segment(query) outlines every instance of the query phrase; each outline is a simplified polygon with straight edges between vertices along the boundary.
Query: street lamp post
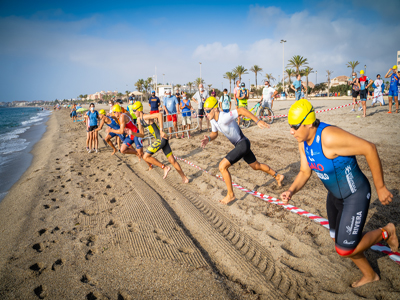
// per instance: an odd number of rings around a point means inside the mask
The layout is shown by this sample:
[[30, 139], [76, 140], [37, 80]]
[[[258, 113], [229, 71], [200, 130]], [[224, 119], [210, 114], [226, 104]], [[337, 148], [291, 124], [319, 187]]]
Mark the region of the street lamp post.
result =
[[201, 67], [202, 63], [200, 62], [199, 61], [200, 67], [200, 83], [202, 83], [202, 78], [201, 71]]
[[250, 82], [250, 78], [249, 81], [249, 93], [251, 91]]
[[365, 65], [364, 67], [365, 71], [365, 75], [366, 73], [367, 66]]
[[283, 47], [283, 74], [282, 78], [283, 84], [283, 92], [285, 92], [284, 79], [284, 43], [288, 41], [281, 39], [280, 43], [282, 43]]
[[316, 85], [317, 83], [317, 70], [316, 72]]
[[161, 74], [163, 75], [163, 85], [165, 85], [165, 83], [164, 78], [165, 74]]

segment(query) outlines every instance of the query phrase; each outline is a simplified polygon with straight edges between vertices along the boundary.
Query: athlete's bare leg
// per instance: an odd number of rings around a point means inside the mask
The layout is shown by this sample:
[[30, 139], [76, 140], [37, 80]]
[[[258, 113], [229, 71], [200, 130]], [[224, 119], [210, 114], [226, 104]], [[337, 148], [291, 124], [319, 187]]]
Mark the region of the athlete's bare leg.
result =
[[396, 107], [396, 113], [398, 113], [399, 107], [399, 105], [398, 96], [395, 96], [394, 99]]
[[[260, 170], [274, 177], [274, 176], [276, 172], [269, 167], [268, 165], [260, 163], [257, 161], [249, 165], [255, 170]], [[282, 182], [284, 178], [284, 175], [278, 174], [277, 174], [275, 178], [275, 179], [277, 182], [278, 186], [282, 186]]]
[[90, 139], [90, 132], [87, 132], [86, 147], [88, 149], [89, 149]]
[[229, 161], [225, 158], [220, 162], [219, 166], [219, 170], [221, 173], [226, 184], [227, 188], [227, 196], [221, 200], [219, 201], [223, 204], [227, 204], [232, 201], [236, 199], [236, 198], [233, 191], [231, 175], [228, 169], [231, 165]]
[[93, 131], [94, 141], [95, 150], [96, 149], [98, 149], [98, 133], [97, 131]]
[[367, 110], [366, 105], [366, 101], [362, 101], [361, 104], [362, 102], [363, 113], [363, 117], [366, 117], [366, 108]]
[[[368, 249], [373, 245], [383, 240], [381, 229], [376, 229], [365, 234], [362, 238], [360, 242], [352, 254], [348, 256], [357, 266], [360, 270], [364, 276], [360, 280], [353, 283], [351, 287], [358, 287], [363, 285], [367, 283], [373, 282], [379, 280], [379, 277], [374, 271], [365, 257], [363, 252]], [[396, 233], [395, 227], [391, 222], [382, 228], [388, 232], [389, 237], [386, 241], [393, 252], [397, 252], [399, 245], [398, 239]]]
[[114, 145], [111, 140], [111, 136], [109, 135], [107, 135], [105, 140], [109, 146], [110, 145], [113, 149], [113, 151], [111, 155], [114, 155], [115, 154], [117, 150], [115, 146]]
[[131, 154], [138, 155], [137, 151], [134, 149], [129, 147], [125, 144], [122, 144], [121, 149], [120, 147], [120, 152], [124, 154]]
[[182, 182], [184, 183], [188, 183], [189, 181], [189, 180], [185, 175], [182, 170], [179, 164], [175, 159], [173, 155], [171, 154], [168, 158], [168, 160], [174, 167], [182, 178]]
[[151, 156], [153, 155], [146, 152], [143, 157], [143, 158], [146, 162], [147, 163], [151, 165], [149, 168], [150, 171], [153, 167], [153, 165], [157, 166], [164, 169], [164, 180], [171, 168], [168, 166], [167, 166], [164, 165], [155, 158]]

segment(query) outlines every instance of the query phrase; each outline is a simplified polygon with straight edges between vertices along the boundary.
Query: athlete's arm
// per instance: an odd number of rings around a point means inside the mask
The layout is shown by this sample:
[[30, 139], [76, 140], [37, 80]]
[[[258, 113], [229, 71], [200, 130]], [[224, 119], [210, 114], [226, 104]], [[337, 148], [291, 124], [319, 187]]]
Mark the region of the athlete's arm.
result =
[[391, 75], [388, 74], [392, 71], [392, 68], [390, 68], [387, 73], [386, 72], [385, 78], [389, 78]]
[[255, 122], [260, 128], [269, 128], [270, 126], [266, 123], [264, 121], [260, 120], [253, 114], [245, 108], [243, 107], [241, 107], [237, 109], [237, 111], [239, 116], [243, 116], [249, 118]]
[[101, 119], [100, 123], [97, 129], [95, 129], [96, 132], [101, 130], [105, 122], [104, 119]]
[[301, 165], [300, 166], [300, 170], [294, 181], [288, 190], [282, 193], [281, 195], [281, 199], [284, 204], [287, 204], [294, 194], [298, 192], [306, 183], [310, 177], [312, 172], [308, 164], [304, 149], [304, 145], [303, 143], [299, 143], [300, 161]]
[[119, 119], [120, 127], [119, 129], [115, 129], [107, 128], [107, 133], [111, 133], [110, 132], [117, 134], [124, 134], [125, 127], [126, 123], [126, 116], [123, 114], [121, 114]]
[[204, 136], [204, 137], [201, 141], [201, 147], [204, 148], [205, 148], [206, 145], [210, 142], [218, 137], [218, 131], [216, 132], [211, 132], [209, 136]]
[[379, 199], [384, 206], [392, 202], [393, 195], [388, 191], [385, 185], [382, 167], [381, 163], [375, 144], [353, 135], [339, 128], [332, 126], [330, 126], [324, 130], [321, 136], [321, 142], [325, 156], [329, 159], [333, 159], [339, 156], [352, 156], [361, 155], [365, 156], [373, 177], [375, 187], [377, 191]]

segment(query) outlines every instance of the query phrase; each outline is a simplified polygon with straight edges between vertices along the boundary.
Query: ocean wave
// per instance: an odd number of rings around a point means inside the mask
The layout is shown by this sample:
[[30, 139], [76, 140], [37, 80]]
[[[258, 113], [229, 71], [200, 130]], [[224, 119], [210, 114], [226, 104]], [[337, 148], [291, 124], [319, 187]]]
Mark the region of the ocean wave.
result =
[[26, 125], [31, 123], [35, 123], [40, 121], [44, 119], [37, 116], [33, 116], [35, 117], [31, 117], [30, 120], [25, 121], [21, 122], [22, 125]]
[[27, 139], [14, 139], [12, 140], [0, 143], [0, 155], [3, 155], [12, 153], [24, 150], [29, 144], [30, 143], [25, 140]]
[[30, 128], [29, 126], [27, 127], [22, 127], [14, 130], [10, 132], [4, 134], [0, 134], [0, 142], [7, 141], [18, 138], [20, 134], [24, 133], [24, 132]]

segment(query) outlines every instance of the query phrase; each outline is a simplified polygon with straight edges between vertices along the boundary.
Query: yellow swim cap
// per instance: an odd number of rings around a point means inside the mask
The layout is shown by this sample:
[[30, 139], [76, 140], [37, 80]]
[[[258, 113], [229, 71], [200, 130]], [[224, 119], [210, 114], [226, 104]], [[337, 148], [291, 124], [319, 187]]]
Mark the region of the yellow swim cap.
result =
[[364, 70], [362, 70], [361, 69], [360, 74], [364, 74]]
[[101, 109], [99, 112], [99, 114], [106, 115], [106, 113], [104, 109]]
[[112, 111], [115, 112], [121, 112], [122, 110], [121, 111], [121, 106], [118, 104], [116, 104], [112, 107]]
[[211, 109], [215, 107], [217, 107], [218, 102], [216, 98], [211, 96], [212, 97], [207, 98], [204, 104], [204, 108], [208, 108]]
[[394, 65], [392, 69], [397, 69], [397, 65]]
[[140, 101], [136, 101], [132, 106], [133, 111], [134, 110], [143, 111], [143, 106], [141, 102]]
[[[307, 100], [305, 99], [301, 99], [297, 101], [290, 107], [288, 115], [288, 123], [291, 125], [295, 125], [300, 124], [303, 120], [305, 116], [306, 118], [302, 124], [306, 125], [311, 124], [316, 120], [316, 116], [314, 111], [310, 112], [313, 108], [312, 104]], [[306, 117], [307, 113], [309, 115]]]

